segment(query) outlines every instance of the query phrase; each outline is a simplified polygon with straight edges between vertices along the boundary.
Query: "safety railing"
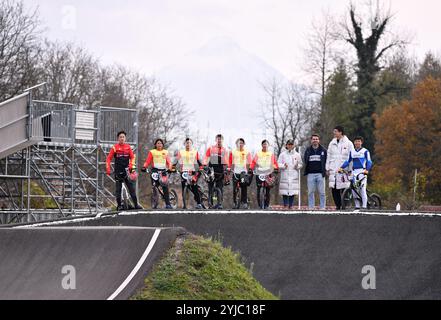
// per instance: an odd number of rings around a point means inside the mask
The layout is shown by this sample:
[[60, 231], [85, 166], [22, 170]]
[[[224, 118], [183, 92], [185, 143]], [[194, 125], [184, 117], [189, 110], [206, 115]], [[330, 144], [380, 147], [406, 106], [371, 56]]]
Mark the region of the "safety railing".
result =
[[107, 145], [114, 144], [117, 140], [117, 133], [124, 130], [127, 134], [127, 143], [136, 145], [138, 138], [138, 123], [137, 125], [138, 114], [136, 110], [130, 109], [103, 107], [99, 107], [93, 110], [82, 108], [72, 104], [60, 103], [56, 102], [33, 100], [30, 108], [33, 119], [31, 133], [32, 137], [39, 138], [46, 142], [61, 143], [88, 144], [100, 144]]
[[[32, 127], [32, 137], [42, 138], [46, 142], [66, 142], [64, 143], [72, 142], [74, 131], [74, 118], [75, 106], [71, 104], [45, 101], [37, 101], [33, 100], [31, 107], [31, 111], [34, 123]], [[41, 124], [41, 126], [34, 125], [36, 124]]]
[[117, 138], [118, 132], [123, 131], [127, 132], [127, 137], [126, 142], [130, 144], [137, 144], [138, 138], [138, 114], [136, 110], [130, 109], [121, 109], [106, 107], [99, 107], [100, 129], [100, 143], [105, 144], [112, 144]]

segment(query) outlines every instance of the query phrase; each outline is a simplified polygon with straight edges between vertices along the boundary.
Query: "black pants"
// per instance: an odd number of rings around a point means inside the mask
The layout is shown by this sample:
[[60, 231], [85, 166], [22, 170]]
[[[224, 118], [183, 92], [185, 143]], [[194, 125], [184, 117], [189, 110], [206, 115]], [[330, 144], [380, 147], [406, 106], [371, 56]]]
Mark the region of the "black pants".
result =
[[[270, 203], [270, 194], [271, 188], [267, 188], [266, 186], [266, 190], [264, 202], [264, 207], [267, 208], [269, 207]], [[260, 206], [261, 199], [260, 198], [260, 194], [263, 182], [261, 182], [258, 178], [257, 180], [257, 196], [258, 206]]]
[[115, 191], [115, 195], [117, 202], [118, 206], [122, 206], [122, 194], [121, 196], [122, 188], [122, 184], [125, 183], [131, 197], [135, 206], [138, 206], [138, 200], [137, 200], [135, 184], [126, 177], [115, 177], [116, 182], [115, 185], [116, 186]]
[[293, 196], [288, 196], [284, 195], [283, 198], [284, 205], [285, 207], [289, 207], [289, 209], [293, 208], [294, 205], [294, 201], [295, 197]]
[[340, 190], [338, 189], [332, 188], [332, 194], [334, 201], [337, 210], [341, 210], [342, 208], [342, 191], [344, 190]]
[[[197, 184], [193, 184], [189, 186], [189, 188], [193, 194], [194, 195], [194, 199], [199, 206], [201, 203], [201, 197], [198, 188]], [[185, 189], [187, 184], [187, 180], [182, 179], [182, 193], [183, 199], [185, 196]]]
[[[247, 190], [247, 186], [248, 185], [244, 184], [240, 186], [241, 190], [241, 204], [246, 204], [248, 203]], [[240, 175], [238, 180], [236, 177], [237, 176], [233, 174], [233, 198], [236, 199], [236, 186], [237, 184], [240, 180]]]

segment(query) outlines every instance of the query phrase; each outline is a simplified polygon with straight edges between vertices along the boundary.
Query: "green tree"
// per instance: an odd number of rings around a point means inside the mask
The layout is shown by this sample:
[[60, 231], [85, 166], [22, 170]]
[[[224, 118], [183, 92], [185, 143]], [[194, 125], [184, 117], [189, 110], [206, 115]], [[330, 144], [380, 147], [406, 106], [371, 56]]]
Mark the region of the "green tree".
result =
[[316, 131], [321, 135], [323, 144], [328, 144], [331, 140], [333, 128], [338, 125], [344, 126], [350, 135], [356, 130], [352, 119], [354, 90], [352, 89], [351, 80], [345, 61], [341, 60], [331, 76], [324, 96], [322, 100], [322, 111], [319, 120], [316, 125]]
[[400, 102], [406, 99], [410, 99], [412, 90], [415, 86], [416, 82], [417, 62], [413, 58], [409, 57], [405, 51], [399, 51], [387, 61], [387, 65], [379, 74], [375, 82], [375, 90], [377, 94], [375, 98], [376, 108], [376, 113], [381, 114], [386, 107]]

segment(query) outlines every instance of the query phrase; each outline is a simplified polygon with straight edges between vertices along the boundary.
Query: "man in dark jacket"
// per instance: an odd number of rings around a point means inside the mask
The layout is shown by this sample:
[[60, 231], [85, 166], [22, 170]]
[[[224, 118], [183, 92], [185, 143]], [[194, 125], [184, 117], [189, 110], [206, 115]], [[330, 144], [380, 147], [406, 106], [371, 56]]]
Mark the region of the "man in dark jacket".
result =
[[305, 152], [304, 158], [305, 168], [305, 176], [307, 176], [308, 186], [308, 201], [309, 209], [313, 210], [315, 206], [315, 191], [317, 190], [320, 196], [320, 209], [324, 210], [326, 206], [326, 198], [325, 189], [326, 171], [327, 151], [320, 143], [320, 136], [314, 134], [311, 138], [311, 145]]

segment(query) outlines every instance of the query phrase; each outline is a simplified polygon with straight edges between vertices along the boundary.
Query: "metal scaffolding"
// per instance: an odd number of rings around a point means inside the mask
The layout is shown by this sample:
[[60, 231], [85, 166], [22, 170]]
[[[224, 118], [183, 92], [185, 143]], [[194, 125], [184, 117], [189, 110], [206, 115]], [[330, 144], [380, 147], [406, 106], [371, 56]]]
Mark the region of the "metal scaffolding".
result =
[[[138, 143], [138, 111], [131, 109], [111, 108], [107, 107], [87, 108], [71, 104], [37, 100], [33, 100], [29, 91], [27, 107], [28, 112], [26, 124], [29, 141], [23, 149], [8, 155], [0, 160], [0, 197], [1, 223], [25, 222], [102, 212], [115, 205], [113, 192], [114, 180], [105, 174], [105, 164], [106, 156], [117, 140], [117, 132], [123, 130], [127, 132], [127, 141], [137, 155]], [[1, 129], [5, 132], [14, 121], [8, 121], [2, 118]]]

